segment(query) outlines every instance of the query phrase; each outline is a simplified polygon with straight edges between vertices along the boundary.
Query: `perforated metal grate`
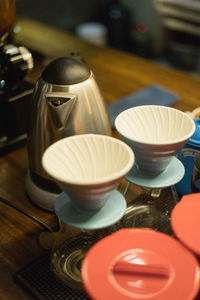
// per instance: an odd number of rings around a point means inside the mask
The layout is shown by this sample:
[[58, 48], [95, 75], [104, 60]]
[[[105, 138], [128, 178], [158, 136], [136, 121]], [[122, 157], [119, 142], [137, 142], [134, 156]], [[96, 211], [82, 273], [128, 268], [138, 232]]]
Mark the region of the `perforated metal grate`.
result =
[[14, 274], [14, 279], [25, 288], [33, 295], [35, 299], [42, 300], [86, 300], [90, 299], [84, 291], [71, 289], [65, 286], [55, 278], [53, 274], [50, 269], [50, 255], [46, 254], [30, 264], [23, 269]]

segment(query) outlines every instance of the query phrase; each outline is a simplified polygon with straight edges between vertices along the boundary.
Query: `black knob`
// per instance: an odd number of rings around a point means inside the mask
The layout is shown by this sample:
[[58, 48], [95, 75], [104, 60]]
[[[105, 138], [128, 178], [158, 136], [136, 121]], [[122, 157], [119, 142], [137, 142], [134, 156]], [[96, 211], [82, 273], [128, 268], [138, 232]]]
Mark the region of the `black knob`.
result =
[[77, 59], [77, 57], [76, 57], [70, 56], [72, 57], [64, 57], [58, 58], [54, 60], [48, 65], [47, 66], [43, 72], [42, 75], [43, 80], [47, 82], [52, 84], [63, 85], [67, 85], [79, 83], [89, 78], [91, 73], [89, 69], [84, 63], [81, 59]]

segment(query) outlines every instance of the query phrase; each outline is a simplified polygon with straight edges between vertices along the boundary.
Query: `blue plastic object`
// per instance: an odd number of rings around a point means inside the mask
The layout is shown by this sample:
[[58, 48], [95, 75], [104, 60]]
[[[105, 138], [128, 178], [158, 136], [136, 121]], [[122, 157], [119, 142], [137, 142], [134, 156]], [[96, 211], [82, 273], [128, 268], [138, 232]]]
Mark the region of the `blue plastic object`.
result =
[[194, 157], [199, 151], [200, 153], [200, 118], [194, 119], [194, 120], [196, 127], [196, 129], [193, 135], [189, 140], [187, 144], [181, 149], [177, 156], [183, 164], [185, 168], [185, 174], [182, 180], [176, 184], [175, 188], [179, 195], [181, 196], [192, 193], [191, 192], [191, 180], [193, 172], [194, 164]]

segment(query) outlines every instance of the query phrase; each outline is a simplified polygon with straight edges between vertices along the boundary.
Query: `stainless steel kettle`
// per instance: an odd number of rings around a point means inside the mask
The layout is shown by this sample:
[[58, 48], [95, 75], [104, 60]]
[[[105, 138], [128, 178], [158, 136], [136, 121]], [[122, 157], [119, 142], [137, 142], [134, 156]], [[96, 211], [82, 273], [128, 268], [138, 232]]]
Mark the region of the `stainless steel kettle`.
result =
[[78, 134], [91, 133], [111, 135], [111, 128], [108, 114], [102, 92], [92, 72], [86, 65], [79, 56], [70, 56], [55, 59], [46, 67], [35, 86], [31, 105], [30, 122], [28, 133], [28, 152], [30, 168], [31, 172], [36, 175], [45, 179], [50, 179], [43, 169], [41, 163], [42, 154], [49, 145], [64, 137]]

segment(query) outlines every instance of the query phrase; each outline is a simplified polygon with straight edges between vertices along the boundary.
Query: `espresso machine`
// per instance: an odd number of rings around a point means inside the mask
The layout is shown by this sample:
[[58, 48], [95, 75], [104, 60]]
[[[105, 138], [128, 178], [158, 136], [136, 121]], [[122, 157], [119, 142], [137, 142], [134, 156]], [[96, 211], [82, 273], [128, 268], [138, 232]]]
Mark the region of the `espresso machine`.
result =
[[25, 80], [26, 73], [33, 68], [33, 60], [32, 55], [29, 50], [22, 46], [17, 46], [9, 42], [9, 33], [10, 35], [15, 19], [16, 11], [15, 0], [0, 0], [0, 99], [1, 103], [0, 118], [0, 150], [9, 148], [8, 147], [26, 139], [27, 124], [30, 100], [33, 89], [33, 85]]

